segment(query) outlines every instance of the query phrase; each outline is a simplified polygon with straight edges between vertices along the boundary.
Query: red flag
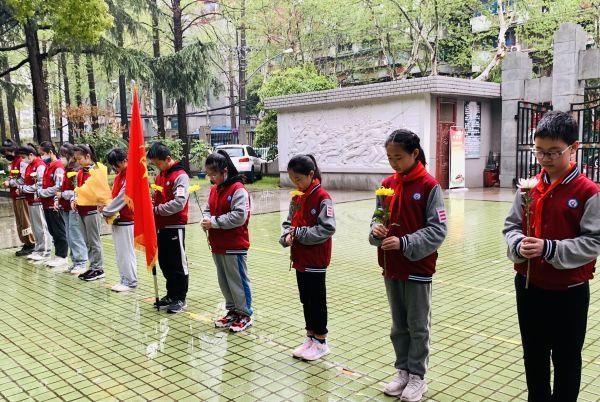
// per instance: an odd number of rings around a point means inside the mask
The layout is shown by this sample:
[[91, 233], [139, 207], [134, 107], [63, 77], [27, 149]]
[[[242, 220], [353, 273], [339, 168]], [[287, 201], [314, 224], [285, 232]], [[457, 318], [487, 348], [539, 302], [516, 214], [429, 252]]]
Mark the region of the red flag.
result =
[[157, 244], [157, 237], [149, 185], [145, 146], [144, 142], [141, 117], [139, 107], [137, 86], [133, 85], [132, 114], [130, 124], [130, 132], [128, 156], [128, 164], [126, 176], [125, 202], [134, 211], [134, 243], [136, 248], [145, 251], [146, 257], [146, 264], [149, 271], [156, 265], [158, 251]]

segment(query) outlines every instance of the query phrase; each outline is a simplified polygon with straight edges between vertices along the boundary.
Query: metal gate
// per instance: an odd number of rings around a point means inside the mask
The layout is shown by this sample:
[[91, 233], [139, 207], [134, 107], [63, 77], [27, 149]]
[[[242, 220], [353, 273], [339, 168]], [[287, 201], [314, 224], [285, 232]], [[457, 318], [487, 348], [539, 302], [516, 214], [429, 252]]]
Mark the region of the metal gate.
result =
[[[579, 127], [579, 137], [580, 145], [578, 149], [576, 158], [581, 171], [589, 178], [597, 183], [600, 183], [600, 169], [599, 165], [600, 159], [600, 99], [593, 99], [596, 97], [586, 96], [587, 101], [580, 103], [571, 104], [571, 113], [578, 123]], [[598, 90], [596, 86], [595, 88], [586, 88], [586, 92]]]
[[537, 125], [545, 113], [552, 110], [552, 105], [548, 103], [533, 103], [522, 101], [518, 101], [518, 112], [516, 116], [517, 122], [517, 136], [516, 159], [516, 172], [515, 185], [520, 178], [528, 178], [537, 174], [540, 170], [540, 166], [534, 156], [532, 150], [534, 146], [533, 138]]

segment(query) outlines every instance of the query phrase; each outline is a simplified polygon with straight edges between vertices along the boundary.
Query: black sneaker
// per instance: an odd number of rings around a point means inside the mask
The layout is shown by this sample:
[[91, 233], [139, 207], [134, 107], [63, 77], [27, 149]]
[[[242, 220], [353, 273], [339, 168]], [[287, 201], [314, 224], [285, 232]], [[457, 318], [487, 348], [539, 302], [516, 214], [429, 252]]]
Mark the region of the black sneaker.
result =
[[85, 277], [89, 275], [92, 271], [93, 270], [89, 269], [84, 272], [78, 275], [78, 278], [84, 280], [85, 280]]
[[34, 250], [35, 245], [28, 246], [24, 245], [21, 250], [18, 251], [14, 254], [19, 257], [22, 256], [26, 256], [31, 254]]
[[183, 312], [187, 306], [186, 301], [177, 300], [175, 301], [174, 301], [169, 305], [167, 309], [167, 313], [171, 314], [175, 314]]
[[106, 277], [103, 270], [89, 270], [85, 273], [78, 277], [86, 281], [92, 281]]
[[[161, 308], [166, 308], [172, 304], [173, 302], [173, 301], [170, 297], [166, 296], [165, 296], [159, 300], [158, 303], [158, 307]], [[156, 309], [157, 306], [157, 302], [153, 303], [153, 304]]]

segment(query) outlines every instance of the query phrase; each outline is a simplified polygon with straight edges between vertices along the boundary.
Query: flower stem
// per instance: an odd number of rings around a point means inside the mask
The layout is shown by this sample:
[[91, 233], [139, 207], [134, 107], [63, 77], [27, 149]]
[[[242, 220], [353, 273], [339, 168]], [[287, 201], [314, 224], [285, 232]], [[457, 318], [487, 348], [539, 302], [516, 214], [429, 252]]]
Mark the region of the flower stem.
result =
[[[530, 237], [530, 217], [529, 202], [526, 202], [526, 222], [527, 228], [526, 233], [527, 231], [527, 237]], [[530, 259], [527, 259], [527, 266], [526, 281], [525, 288], [528, 290], [530, 277], [531, 261]]]

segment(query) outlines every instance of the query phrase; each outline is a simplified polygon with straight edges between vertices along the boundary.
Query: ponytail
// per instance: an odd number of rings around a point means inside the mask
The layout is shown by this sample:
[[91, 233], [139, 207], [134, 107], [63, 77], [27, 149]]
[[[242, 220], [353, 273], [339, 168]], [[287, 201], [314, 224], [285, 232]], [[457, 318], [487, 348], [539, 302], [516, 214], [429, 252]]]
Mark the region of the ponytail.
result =
[[405, 129], [399, 129], [394, 131], [390, 134], [385, 142], [385, 147], [387, 147], [390, 143], [394, 143], [401, 146], [404, 150], [406, 152], [410, 154], [417, 148], [419, 152], [416, 159], [424, 165], [425, 167], [426, 163], [426, 158], [423, 150], [420, 144], [420, 139], [417, 134], [409, 130]]
[[49, 141], [45, 141], [40, 144], [40, 148], [43, 152], [47, 153], [51, 152], [55, 155], [57, 155], [57, 153], [55, 147], [53, 143]]
[[309, 176], [312, 170], [314, 174], [314, 178], [321, 181], [321, 174], [316, 161], [315, 157], [311, 154], [300, 154], [300, 155], [293, 156], [288, 163], [287, 171], [291, 170], [295, 173], [304, 175]]
[[226, 168], [229, 177], [233, 177], [238, 175], [239, 173], [237, 169], [233, 163], [228, 153], [224, 149], [220, 149], [213, 153], [208, 156], [205, 162], [205, 168], [208, 168], [217, 170], [221, 173], [224, 173]]

